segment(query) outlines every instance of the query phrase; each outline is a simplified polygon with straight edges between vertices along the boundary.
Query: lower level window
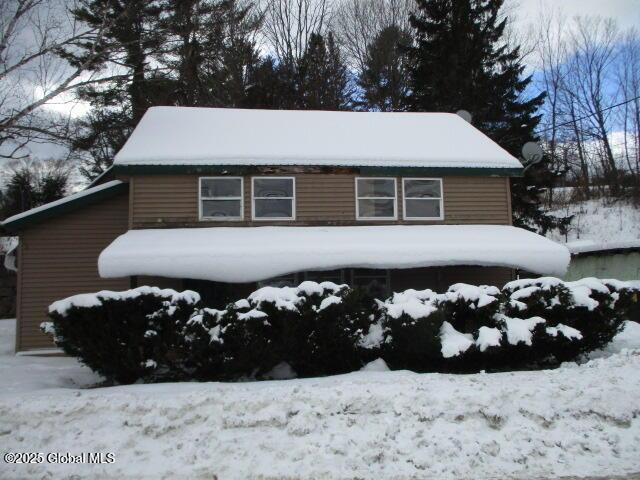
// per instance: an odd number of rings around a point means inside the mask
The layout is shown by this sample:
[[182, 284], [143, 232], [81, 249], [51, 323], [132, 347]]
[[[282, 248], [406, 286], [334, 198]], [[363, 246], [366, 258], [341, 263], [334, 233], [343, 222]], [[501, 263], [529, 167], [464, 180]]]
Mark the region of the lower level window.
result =
[[389, 297], [390, 293], [390, 274], [389, 270], [368, 269], [353, 269], [352, 274], [351, 285], [355, 287], [359, 287], [365, 290], [371, 296], [378, 299], [383, 300]]

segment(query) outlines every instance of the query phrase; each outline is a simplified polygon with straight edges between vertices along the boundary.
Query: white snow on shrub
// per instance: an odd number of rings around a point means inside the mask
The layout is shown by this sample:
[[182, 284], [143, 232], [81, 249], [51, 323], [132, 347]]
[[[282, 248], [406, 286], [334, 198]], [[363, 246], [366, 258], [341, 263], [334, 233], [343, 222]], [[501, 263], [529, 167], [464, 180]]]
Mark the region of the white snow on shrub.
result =
[[385, 361], [381, 358], [377, 358], [363, 366], [360, 371], [365, 372], [386, 372], [391, 371]]
[[412, 289], [393, 294], [390, 299], [384, 302], [378, 301], [378, 305], [392, 318], [397, 319], [403, 315], [407, 315], [413, 319], [417, 319], [427, 317], [437, 310], [433, 303], [438, 294], [429, 289], [419, 291]]
[[474, 344], [473, 337], [471, 334], [465, 334], [458, 331], [448, 322], [444, 321], [442, 325], [440, 332], [441, 348], [441, 352], [444, 358], [448, 358], [453, 357], [465, 352]]
[[78, 294], [52, 303], [49, 307], [49, 313], [57, 313], [65, 316], [69, 309], [73, 307], [88, 308], [101, 306], [103, 300], [124, 300], [136, 298], [142, 295], [153, 295], [161, 298], [165, 298], [172, 304], [182, 301], [188, 304], [194, 304], [200, 301], [200, 295], [196, 292], [188, 290], [180, 292], [170, 289], [161, 289], [157, 287], [143, 286], [124, 291], [114, 291], [104, 290], [96, 293]]
[[538, 278], [531, 278], [515, 280], [509, 282], [504, 285], [503, 289], [511, 291], [519, 290], [524, 288], [534, 286], [546, 290], [556, 287], [564, 283], [561, 279], [554, 277], [540, 277]]
[[332, 305], [341, 303], [342, 299], [341, 298], [334, 295], [330, 295], [322, 300], [318, 308], [317, 309], [318, 312], [323, 310], [327, 308]]
[[131, 230], [115, 239], [100, 255], [98, 261], [99, 273], [104, 278], [118, 278], [136, 275], [154, 275], [173, 278], [187, 278], [234, 283], [255, 282], [300, 271], [354, 268], [401, 269], [458, 265], [497, 266], [522, 269], [541, 274], [564, 275], [571, 256], [566, 248], [534, 233], [511, 226], [497, 225], [385, 225], [381, 226], [285, 227], [274, 226], [256, 227], [228, 227]]
[[554, 337], [557, 337], [558, 333], [562, 333], [567, 339], [573, 340], [573, 339], [577, 340], [581, 340], [583, 337], [580, 331], [572, 327], [563, 324], [559, 324], [555, 327], [546, 327], [546, 333]]
[[247, 299], [240, 299], [234, 303], [234, 306], [237, 308], [251, 308], [251, 305]]
[[[323, 282], [319, 283], [311, 281], [304, 281], [297, 287], [273, 287], [269, 286], [260, 288], [249, 295], [248, 300], [259, 309], [263, 302], [270, 303], [276, 306], [276, 308], [298, 312], [297, 306], [304, 301], [305, 297], [315, 295], [322, 296], [328, 293], [332, 294], [348, 287], [345, 285], [338, 285], [332, 282]], [[337, 303], [342, 300], [335, 295], [331, 295], [322, 300], [319, 311], [333, 303]], [[240, 308], [249, 308], [249, 302], [240, 301], [242, 306], [236, 305]]]
[[516, 345], [519, 343], [523, 343], [529, 346], [532, 346], [532, 333], [536, 325], [542, 323], [546, 323], [545, 319], [538, 317], [533, 317], [526, 319], [512, 318], [502, 314], [497, 314], [496, 319], [504, 324], [508, 342], [512, 345]]
[[502, 333], [499, 329], [483, 326], [478, 329], [478, 337], [475, 343], [481, 352], [484, 352], [487, 348], [492, 347], [496, 347], [500, 346], [502, 338]]
[[584, 307], [591, 311], [598, 307], [599, 302], [591, 297], [593, 291], [600, 293], [609, 294], [610, 292], [609, 288], [601, 281], [595, 278], [586, 278], [571, 282], [565, 282], [565, 284], [571, 291], [573, 301], [576, 306]]
[[385, 334], [385, 330], [383, 326], [381, 321], [371, 324], [367, 333], [361, 337], [358, 343], [360, 347], [368, 349], [372, 349], [379, 348], [383, 343]]
[[500, 289], [494, 286], [490, 286], [484, 285], [478, 286], [462, 283], [457, 283], [450, 286], [447, 292], [438, 296], [438, 300], [445, 301], [456, 302], [460, 300], [470, 302], [479, 309], [490, 304], [498, 300], [497, 297], [500, 293]]
[[237, 315], [238, 320], [244, 320], [253, 319], [264, 318], [268, 316], [265, 312], [255, 309], [253, 309], [245, 313], [242, 313], [238, 312]]
[[275, 287], [267, 286], [259, 289], [250, 294], [249, 298], [250, 302], [259, 308], [264, 303], [270, 303], [275, 305], [278, 309], [283, 310], [298, 311], [297, 306], [299, 303], [303, 301], [303, 297], [298, 296], [298, 289], [293, 287]]
[[146, 368], [150, 369], [154, 369], [157, 368], [157, 362], [151, 359], [147, 359], [142, 365], [143, 366]]

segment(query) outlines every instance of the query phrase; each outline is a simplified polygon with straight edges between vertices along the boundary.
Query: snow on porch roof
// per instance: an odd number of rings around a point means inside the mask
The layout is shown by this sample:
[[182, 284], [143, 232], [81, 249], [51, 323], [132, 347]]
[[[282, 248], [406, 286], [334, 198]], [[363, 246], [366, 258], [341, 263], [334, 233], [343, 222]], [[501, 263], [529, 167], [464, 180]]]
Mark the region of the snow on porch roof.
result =
[[235, 165], [248, 166], [271, 165], [458, 168], [522, 169], [520, 162], [482, 133], [457, 115], [445, 113], [415, 113], [254, 110], [183, 107], [153, 107], [148, 110], [124, 146], [115, 157], [114, 167], [141, 166], [178, 166]]
[[343, 227], [239, 227], [131, 230], [119, 237], [101, 253], [98, 263], [100, 275], [106, 278], [145, 275], [208, 280], [234, 283], [253, 282], [298, 271], [325, 270], [344, 268], [404, 268], [456, 265], [500, 266], [518, 268], [545, 275], [563, 275], [571, 258], [565, 247], [529, 231], [509, 226], [469, 225], [445, 226], [365, 226]]

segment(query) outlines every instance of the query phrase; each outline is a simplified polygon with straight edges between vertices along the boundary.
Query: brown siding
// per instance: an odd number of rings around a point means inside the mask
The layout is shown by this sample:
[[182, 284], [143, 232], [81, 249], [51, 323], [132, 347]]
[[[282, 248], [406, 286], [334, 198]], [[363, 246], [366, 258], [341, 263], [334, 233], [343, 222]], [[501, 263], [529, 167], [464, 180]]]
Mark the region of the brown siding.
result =
[[120, 196], [56, 217], [20, 232], [19, 267], [18, 325], [16, 349], [20, 351], [53, 347], [51, 339], [40, 332], [39, 324], [47, 319], [46, 310], [50, 303], [64, 297], [85, 292], [93, 292], [104, 289], [122, 290], [129, 287], [129, 279], [100, 279], [97, 270], [97, 260], [100, 252], [119, 235], [127, 231], [128, 215], [128, 194]]
[[443, 177], [445, 221], [413, 222], [402, 222], [402, 206], [401, 177], [398, 177], [398, 208], [399, 220], [390, 222], [367, 222], [355, 221], [355, 174], [326, 174], [322, 173], [306, 174], [292, 174], [296, 179], [296, 220], [289, 222], [251, 222], [251, 176], [244, 176], [244, 222], [224, 222], [198, 221], [198, 175], [151, 175], [134, 177], [132, 192], [131, 221], [132, 228], [145, 228], [175, 226], [253, 226], [270, 224], [289, 225], [341, 225], [375, 223], [398, 223], [417, 224], [421, 223], [470, 224], [511, 224], [511, 218], [508, 183], [510, 179], [502, 177]]

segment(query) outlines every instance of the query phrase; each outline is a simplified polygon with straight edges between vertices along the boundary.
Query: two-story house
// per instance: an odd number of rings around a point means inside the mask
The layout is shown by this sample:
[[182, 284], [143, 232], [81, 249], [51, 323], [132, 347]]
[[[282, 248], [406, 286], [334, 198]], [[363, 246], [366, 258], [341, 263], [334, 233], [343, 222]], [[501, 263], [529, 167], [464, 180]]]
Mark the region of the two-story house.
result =
[[282, 111], [159, 107], [150, 109], [115, 158], [113, 167], [84, 191], [5, 220], [4, 226], [21, 237], [18, 255], [17, 351], [47, 351], [52, 341], [38, 330], [52, 301], [78, 293], [145, 285], [197, 290], [212, 308], [241, 297], [261, 285], [289, 285], [308, 279], [326, 280], [363, 286], [379, 297], [408, 288], [441, 290], [456, 282], [500, 285], [514, 278], [518, 269], [539, 274], [563, 274], [570, 257], [565, 248], [533, 233], [512, 227], [510, 177], [522, 175], [521, 163], [457, 115], [437, 113], [391, 113]]

